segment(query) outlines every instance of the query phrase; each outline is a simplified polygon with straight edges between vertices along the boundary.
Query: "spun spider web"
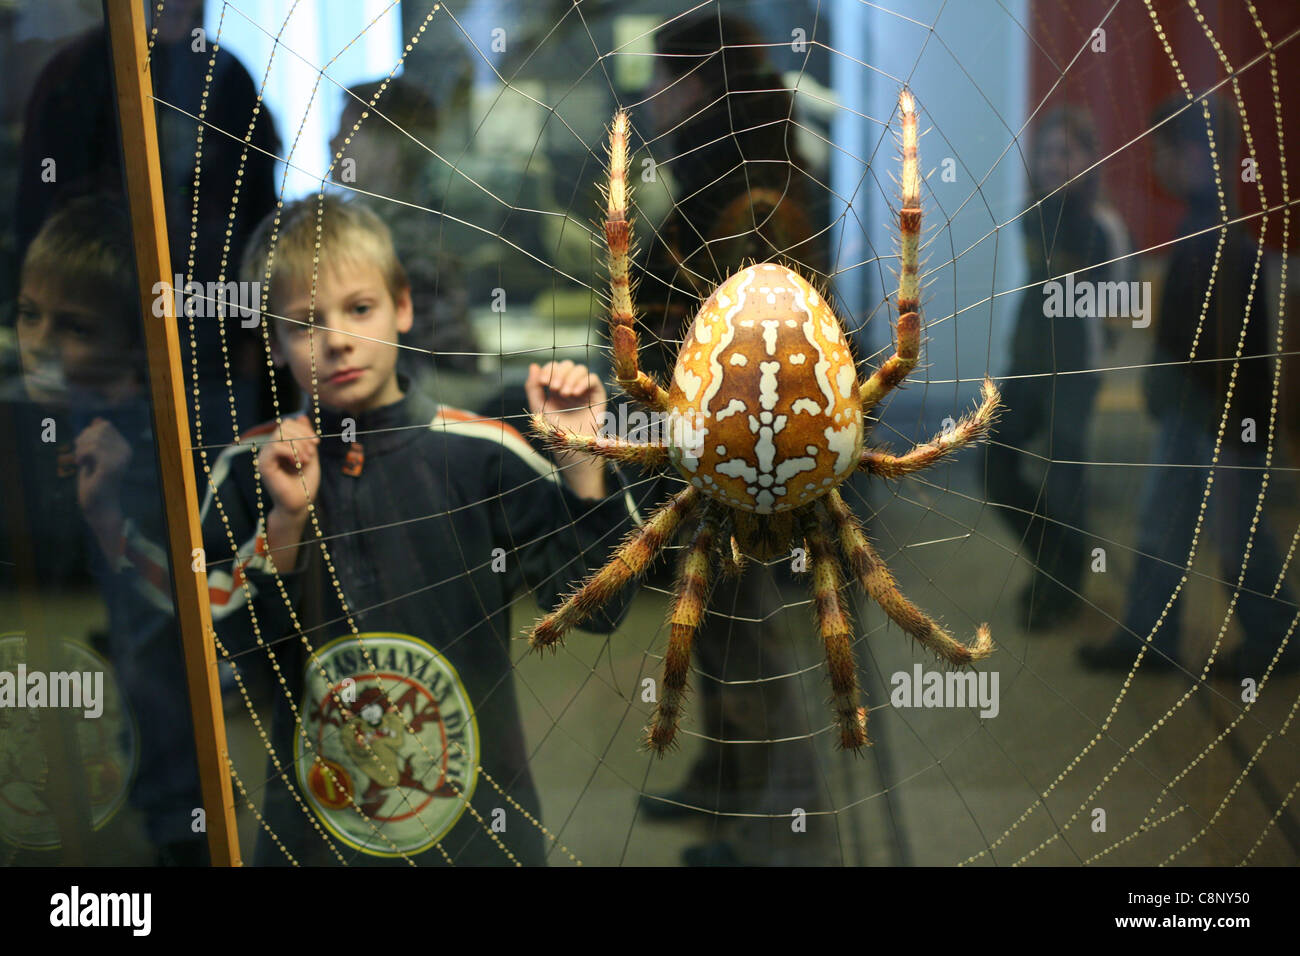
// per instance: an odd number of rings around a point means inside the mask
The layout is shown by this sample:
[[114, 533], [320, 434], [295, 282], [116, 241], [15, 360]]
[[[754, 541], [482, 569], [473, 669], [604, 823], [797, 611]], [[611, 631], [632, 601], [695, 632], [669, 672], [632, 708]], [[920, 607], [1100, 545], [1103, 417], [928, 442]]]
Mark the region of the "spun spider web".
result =
[[[728, 843], [743, 862], [902, 863], [1293, 863], [1297, 860], [1295, 677], [1259, 675], [1253, 700], [1207, 672], [1237, 638], [1233, 611], [1251, 551], [1235, 556], [1236, 574], [1220, 573], [1204, 514], [1217, 488], [1207, 481], [1181, 582], [1166, 606], [1183, 604], [1185, 657], [1173, 675], [1153, 675], [1141, 659], [1127, 675], [1083, 672], [1073, 651], [1120, 628], [1135, 548], [1133, 499], [1150, 464], [1154, 430], [1137, 401], [1137, 376], [1152, 367], [1149, 332], [1124, 332], [1095, 367], [1060, 373], [1096, 376], [1101, 389], [1088, 461], [1065, 460], [1038, 446], [1006, 446], [1039, 463], [1083, 468], [1094, 496], [1085, 527], [1064, 529], [1105, 551], [1106, 571], [1084, 574], [1082, 615], [1049, 633], [1025, 633], [1012, 597], [1041, 561], [1034, 540], [1015, 540], [996, 520], [980, 449], [898, 482], [854, 478], [843, 490], [908, 597], [963, 638], [988, 619], [998, 651], [979, 668], [1000, 674], [999, 715], [982, 720], [972, 708], [908, 709], [890, 705], [892, 675], [935, 666], [851, 583], [857, 658], [873, 747], [858, 757], [835, 750], [821, 650], [805, 585], [776, 566], [749, 565], [775, 599], [770, 610], [713, 600], [711, 640], [762, 624], [776, 668], [744, 677], [694, 666], [680, 750], [660, 761], [639, 748], [653, 705], [642, 698], [645, 679], [659, 679], [670, 590], [656, 582], [643, 585], [624, 624], [609, 638], [574, 631], [557, 658], [534, 658], [520, 641], [510, 654], [533, 775], [552, 864], [671, 864], [692, 844]], [[1241, 188], [1237, 219], [1255, 230], [1257, 261], [1248, 294], [1265, 301], [1269, 351], [1204, 359], [1271, 382], [1270, 417], [1256, 423], [1267, 462], [1251, 525], [1270, 529], [1284, 556], [1270, 600], [1286, 606], [1292, 625], [1268, 640], [1277, 651], [1293, 641], [1298, 609], [1279, 595], [1300, 539], [1295, 470], [1286, 457], [1282, 395], [1288, 309], [1291, 207], [1284, 142], [1285, 66], [1300, 25], [1265, 4], [1245, 4], [1253, 33], [1222, 38], [1223, 10], [1209, 3], [958, 4], [910, 4], [639, 4], [557, 3], [496, 10], [508, 44], [498, 54], [461, 4], [395, 4], [357, 25], [357, 38], [400, 15], [405, 53], [389, 75], [434, 86], [431, 49], [462, 48], [488, 80], [458, 122], [427, 143], [387, 118], [382, 86], [351, 133], [383, 123], [421, 150], [445, 191], [435, 198], [368, 193], [363, 179], [329, 186], [428, 220], [432, 256], [472, 246], [480, 266], [467, 291], [476, 331], [480, 383], [504, 390], [529, 362], [569, 357], [607, 373], [603, 236], [594, 220], [607, 123], [617, 105], [632, 109], [638, 240], [644, 249], [673, 207], [674, 131], [653, 129], [654, 97], [636, 91], [655, 65], [654, 35], [687, 15], [739, 13], [754, 22], [793, 102], [791, 121], [808, 160], [798, 175], [827, 212], [817, 234], [830, 252], [825, 284], [836, 298], [861, 360], [876, 367], [892, 352], [895, 193], [894, 96], [907, 83], [920, 101], [923, 173], [924, 240], [923, 363], [876, 411], [868, 442], [906, 449], [967, 410], [985, 373], [1001, 378], [1014, 305], [1040, 288], [1022, 280], [1019, 221], [1034, 208], [1025, 187], [1030, 125], [1104, 55], [1112, 78], [1090, 104], [1106, 134], [1091, 166], [1065, 182], [1130, 166], [1154, 133], [1146, 111], [1126, 102], [1123, 79], [1155, 69], [1196, 115], [1212, 92], [1232, 103], [1261, 180]], [[264, 707], [241, 683], [245, 712], [227, 718], [245, 848], [260, 827], [267, 747]], [[282, 38], [289, 22], [310, 6], [294, 2], [280, 18], [242, 0], [221, 4], [217, 18], [276, 38], [267, 63], [236, 49], [259, 87], [289, 60], [316, 71], [314, 96], [339, 84]], [[771, 691], [772, 713], [739, 715], [754, 737], [710, 739], [701, 710], [704, 684]], [[1190, 234], [1163, 238], [1129, 220], [1134, 248], [1113, 257], [1149, 274]], [[649, 820], [707, 750], [713, 761], [679, 821]], [[280, 116], [285, 166], [325, 183], [333, 171], [303, 165], [305, 117]], [[480, 782], [469, 811], [482, 829], [506, 800], [496, 782]], [[521, 115], [536, 138], [484, 159]], [[511, 606], [515, 635], [543, 613], [528, 593]], [[198, 145], [251, 130], [215, 128], [202, 113], [192, 117]], [[674, 355], [679, 341], [641, 326], [643, 351]], [[198, 415], [190, 429], [205, 474], [223, 445], [205, 444]], [[1041, 98], [1025, 91], [1030, 64], [1048, 78]], [[1216, 171], [1219, 191], [1236, 188], [1230, 157]], [[1262, 76], [1270, 95], [1246, 97], [1241, 83]], [[466, 578], [493, 556], [462, 552]], [[322, 646], [324, 633], [264, 637]], [[1238, 430], [1224, 417], [1218, 423], [1215, 451]], [[734, 781], [766, 762], [766, 780]], [[495, 290], [506, 290], [506, 310], [492, 311]], [[1097, 28], [1106, 32], [1107, 51], [1093, 52]], [[527, 274], [533, 301], [511, 284]], [[510, 833], [492, 836], [507, 860]], [[693, 295], [685, 277], [668, 297]], [[330, 532], [308, 525], [328, 551]], [[746, 127], [718, 130], [740, 143]], [[523, 431], [523, 409], [505, 413]]]

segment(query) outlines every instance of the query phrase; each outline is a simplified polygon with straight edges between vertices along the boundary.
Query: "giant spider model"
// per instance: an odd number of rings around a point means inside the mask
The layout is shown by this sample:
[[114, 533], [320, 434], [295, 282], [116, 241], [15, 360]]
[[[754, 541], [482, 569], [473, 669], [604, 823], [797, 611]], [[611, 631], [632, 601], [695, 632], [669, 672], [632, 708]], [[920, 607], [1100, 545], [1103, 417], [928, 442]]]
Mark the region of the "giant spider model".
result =
[[903, 596], [836, 487], [857, 470], [893, 479], [927, 468], [958, 449], [985, 436], [999, 405], [998, 389], [986, 378], [979, 407], [929, 442], [899, 456], [863, 445], [866, 416], [918, 363], [920, 341], [918, 254], [921, 215], [916, 114], [912, 95], [905, 87], [898, 98], [903, 126], [897, 345], [895, 353], [863, 382], [836, 313], [825, 297], [793, 268], [769, 261], [744, 268], [722, 281], [700, 309], [682, 343], [669, 390], [640, 369], [629, 270], [628, 117], [621, 111], [613, 118], [605, 228], [611, 289], [610, 326], [615, 377], [625, 393], [675, 424], [661, 443], [638, 443], [612, 437], [576, 435], [534, 417], [533, 429], [555, 448], [650, 466], [673, 465], [689, 483], [625, 541], [612, 559], [531, 631], [532, 647], [549, 648], [643, 572], [693, 512], [702, 512], [677, 581], [662, 686], [646, 743], [660, 755], [672, 744], [681, 714], [694, 635], [706, 606], [714, 557], [728, 573], [739, 573], [744, 556], [766, 561], [804, 542], [810, 561], [815, 610], [826, 653], [841, 747], [857, 750], [867, 743], [865, 710], [860, 708], [849, 618], [840, 596], [841, 572], [831, 539], [834, 534], [853, 576], [896, 624], [945, 662], [959, 667], [987, 657], [994, 650], [987, 625], [979, 626], [973, 644], [963, 645]]

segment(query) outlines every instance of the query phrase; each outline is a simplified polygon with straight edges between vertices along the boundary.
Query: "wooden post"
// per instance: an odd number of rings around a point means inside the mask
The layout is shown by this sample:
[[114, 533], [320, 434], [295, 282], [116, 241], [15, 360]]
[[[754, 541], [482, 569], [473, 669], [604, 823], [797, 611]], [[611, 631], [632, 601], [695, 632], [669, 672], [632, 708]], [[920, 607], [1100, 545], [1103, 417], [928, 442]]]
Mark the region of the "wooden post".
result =
[[[177, 619], [183, 641], [207, 831], [213, 865], [240, 866], [239, 849], [206, 573], [192, 571], [193, 555], [202, 544], [175, 309], [155, 121], [151, 74], [147, 63], [144, 0], [105, 0], [121, 135], [124, 166], [146, 338], [163, 499], [167, 520], [169, 552]], [[154, 286], [165, 282], [163, 319], [153, 319]]]

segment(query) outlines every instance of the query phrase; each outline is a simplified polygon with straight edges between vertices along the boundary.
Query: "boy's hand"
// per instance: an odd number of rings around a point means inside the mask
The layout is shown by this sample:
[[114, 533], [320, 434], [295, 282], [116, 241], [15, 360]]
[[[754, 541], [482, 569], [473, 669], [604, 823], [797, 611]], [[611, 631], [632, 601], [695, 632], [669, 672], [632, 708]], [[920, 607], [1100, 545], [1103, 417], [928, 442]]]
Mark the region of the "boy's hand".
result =
[[539, 366], [531, 363], [525, 387], [531, 412], [544, 415], [549, 422], [566, 430], [582, 434], [595, 434], [605, 410], [606, 392], [599, 378], [582, 365], [567, 360]]
[[120, 432], [104, 418], [96, 417], [74, 440], [74, 455], [77, 472], [77, 497], [84, 518], [95, 537], [103, 554], [113, 563], [121, 554], [125, 523], [120, 500], [122, 478], [132, 458], [132, 449]]
[[[582, 365], [567, 360], [543, 365], [531, 364], [525, 387], [531, 413], [542, 415], [551, 423], [568, 431], [588, 435], [595, 434], [606, 410], [606, 392], [599, 378]], [[602, 462], [580, 453], [556, 453], [554, 457], [567, 483], [582, 498], [602, 498], [605, 494], [604, 471]]]
[[[272, 499], [274, 508], [285, 516], [305, 518], [309, 500], [314, 500], [320, 486], [320, 466], [317, 447], [320, 440], [306, 416], [283, 419], [279, 440], [273, 438], [265, 441], [258, 453], [258, 466], [262, 481]], [[295, 449], [302, 468], [300, 476], [295, 459]]]
[[104, 418], [98, 416], [75, 438], [74, 455], [77, 468], [77, 485], [78, 503], [88, 518], [107, 511], [120, 509], [120, 489], [122, 477], [132, 457], [132, 450], [120, 432]]
[[[262, 481], [273, 501], [272, 509], [266, 518], [266, 537], [276, 569], [291, 569], [297, 567], [299, 547], [307, 519], [307, 505], [316, 497], [320, 484], [319, 441], [307, 417], [303, 415], [283, 420], [279, 435], [285, 440], [270, 440], [258, 452], [258, 466]], [[295, 450], [301, 465], [301, 476], [295, 461]]]

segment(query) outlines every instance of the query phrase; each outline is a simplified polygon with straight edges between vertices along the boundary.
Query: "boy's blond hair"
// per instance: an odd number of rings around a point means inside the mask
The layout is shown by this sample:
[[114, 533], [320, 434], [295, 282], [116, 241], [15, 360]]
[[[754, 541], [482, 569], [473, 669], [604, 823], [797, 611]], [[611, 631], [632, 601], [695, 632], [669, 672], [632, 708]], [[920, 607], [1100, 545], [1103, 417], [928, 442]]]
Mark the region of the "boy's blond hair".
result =
[[[410, 288], [408, 277], [396, 254], [388, 226], [362, 202], [327, 194], [301, 198], [268, 215], [259, 225], [248, 242], [241, 265], [241, 277], [244, 282], [263, 282], [263, 309], [275, 316], [282, 312], [273, 304], [287, 293], [310, 289], [314, 276], [340, 265], [366, 264], [376, 267], [382, 275], [388, 291], [395, 301]], [[314, 264], [319, 244], [319, 265]]]

